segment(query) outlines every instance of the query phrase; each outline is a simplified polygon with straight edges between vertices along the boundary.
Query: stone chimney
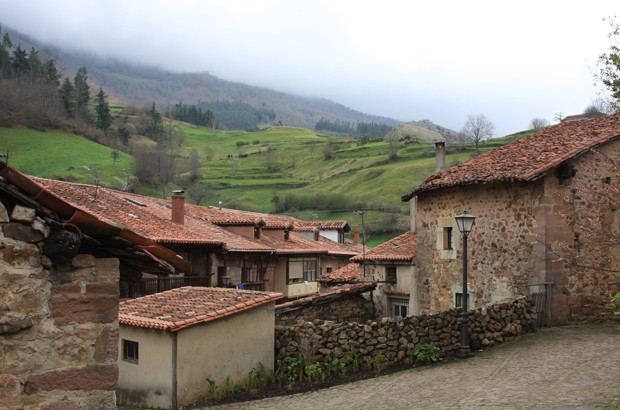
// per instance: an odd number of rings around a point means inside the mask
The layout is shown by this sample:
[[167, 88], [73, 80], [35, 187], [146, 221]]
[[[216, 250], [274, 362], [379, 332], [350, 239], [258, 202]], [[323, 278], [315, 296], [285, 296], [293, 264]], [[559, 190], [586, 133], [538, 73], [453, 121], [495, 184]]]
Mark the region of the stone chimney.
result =
[[172, 197], [172, 213], [171, 218], [173, 222], [180, 224], [184, 224], [184, 211], [185, 199], [183, 190], [174, 190]]
[[293, 230], [293, 226], [292, 224], [288, 224], [284, 229], [284, 239], [285, 241], [289, 241], [290, 239], [290, 231]]
[[445, 159], [446, 155], [445, 146], [445, 142], [443, 141], [439, 141], [435, 142], [436, 164], [436, 174], [445, 170]]
[[315, 241], [319, 241], [320, 234], [320, 230], [317, 228], [315, 228], [313, 234], [314, 232], [314, 239]]

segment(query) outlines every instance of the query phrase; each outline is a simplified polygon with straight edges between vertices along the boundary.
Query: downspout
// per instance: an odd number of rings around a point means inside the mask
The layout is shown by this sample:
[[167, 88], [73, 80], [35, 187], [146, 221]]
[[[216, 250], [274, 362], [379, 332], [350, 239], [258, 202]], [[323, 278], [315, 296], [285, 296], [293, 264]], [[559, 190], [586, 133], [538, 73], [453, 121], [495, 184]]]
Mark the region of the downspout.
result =
[[177, 410], [178, 408], [178, 398], [177, 391], [178, 387], [177, 376], [177, 332], [173, 332], [172, 347], [172, 409]]

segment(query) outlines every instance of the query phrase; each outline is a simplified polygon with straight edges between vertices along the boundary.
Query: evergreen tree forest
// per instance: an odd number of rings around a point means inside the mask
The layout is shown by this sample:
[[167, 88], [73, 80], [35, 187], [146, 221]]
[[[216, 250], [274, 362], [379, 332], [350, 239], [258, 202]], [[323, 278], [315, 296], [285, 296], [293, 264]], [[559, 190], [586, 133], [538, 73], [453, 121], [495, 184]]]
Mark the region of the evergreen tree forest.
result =
[[338, 120], [333, 121], [322, 118], [315, 125], [315, 129], [318, 131], [325, 131], [340, 134], [349, 135], [355, 137], [371, 137], [382, 138], [393, 128], [387, 125], [371, 122], [372, 123], [363, 122], [359, 122], [355, 124], [351, 122]]

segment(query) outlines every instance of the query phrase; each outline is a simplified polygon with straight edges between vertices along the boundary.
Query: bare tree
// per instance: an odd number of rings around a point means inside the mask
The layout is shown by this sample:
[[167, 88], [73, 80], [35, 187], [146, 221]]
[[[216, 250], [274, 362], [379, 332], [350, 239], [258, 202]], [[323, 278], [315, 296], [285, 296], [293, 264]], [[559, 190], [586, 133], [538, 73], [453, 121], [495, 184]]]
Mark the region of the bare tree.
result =
[[547, 119], [541, 118], [533, 118], [530, 123], [529, 128], [529, 129], [534, 130], [544, 128], [550, 125], [550, 123]]
[[478, 153], [479, 151], [479, 142], [491, 137], [496, 129], [494, 125], [484, 114], [480, 114], [476, 115], [472, 115], [468, 116], [467, 120], [461, 132], [464, 135], [474, 141]]

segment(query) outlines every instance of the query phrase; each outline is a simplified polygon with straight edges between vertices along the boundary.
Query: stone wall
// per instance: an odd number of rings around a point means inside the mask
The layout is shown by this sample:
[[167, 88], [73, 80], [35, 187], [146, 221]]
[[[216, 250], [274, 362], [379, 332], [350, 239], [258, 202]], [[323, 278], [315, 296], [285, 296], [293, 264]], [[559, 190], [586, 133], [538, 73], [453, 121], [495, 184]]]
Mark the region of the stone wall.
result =
[[10, 215], [0, 202], [0, 327], [0, 408], [64, 409], [114, 409], [118, 372], [118, 292], [119, 268], [117, 259], [96, 259], [90, 255], [77, 255], [64, 265], [61, 271], [54, 269], [49, 259], [41, 253], [42, 242], [49, 235], [50, 227], [36, 215], [33, 209], [15, 206]]
[[[614, 306], [609, 296], [620, 290], [620, 254], [616, 239], [620, 231], [620, 190], [617, 185], [620, 177], [620, 141], [614, 141], [569, 161], [559, 169], [554, 169], [538, 180], [526, 183], [509, 183], [455, 187], [421, 195], [417, 199], [416, 227], [418, 239], [417, 265], [418, 275], [417, 294], [414, 298], [419, 304], [420, 312], [438, 312], [454, 306], [454, 295], [461, 292], [462, 258], [462, 242], [453, 218], [465, 208], [478, 217], [468, 240], [470, 307], [478, 307], [526, 295], [529, 285], [553, 283], [550, 307], [552, 324], [574, 321], [594, 321], [613, 316]], [[441, 229], [452, 225], [453, 251], [446, 251], [440, 247]], [[615, 167], [609, 164], [608, 158], [616, 163]]]
[[316, 304], [311, 300], [305, 303], [301, 301], [293, 307], [279, 308], [276, 305], [276, 325], [292, 325], [300, 321], [320, 319], [319, 320], [340, 322], [357, 321], [363, 322], [375, 317], [374, 307], [373, 302], [365, 298], [360, 294], [349, 294], [325, 303]]
[[[454, 308], [438, 314], [428, 314], [397, 319], [385, 318], [378, 321], [338, 323], [329, 321], [316, 320], [312, 322], [299, 322], [293, 326], [276, 326], [276, 359], [302, 354], [306, 364], [323, 361], [328, 356], [342, 358], [354, 347], [360, 354], [363, 363], [371, 363], [378, 353], [382, 354], [388, 364], [409, 361], [408, 353], [424, 343], [430, 343], [440, 348], [442, 357], [453, 356], [459, 347], [460, 324], [458, 320], [460, 312]], [[522, 298], [512, 302], [493, 305], [470, 312], [471, 349], [491, 346], [511, 340], [515, 337], [533, 329], [536, 318], [532, 308], [526, 300]]]
[[[542, 184], [537, 183], [528, 187], [520, 184], [506, 185], [456, 187], [418, 197], [417, 228], [418, 249], [417, 253], [418, 291], [415, 300], [419, 301], [419, 312], [424, 313], [444, 311], [455, 306], [455, 293], [462, 293], [462, 240], [454, 219], [465, 208], [477, 217], [468, 241], [468, 280], [470, 296], [470, 307], [475, 308], [527, 295], [527, 284], [544, 282], [534, 277], [534, 264], [539, 260], [534, 256], [533, 248], [537, 242], [536, 235], [537, 222], [535, 218], [538, 203], [542, 194]], [[443, 227], [452, 227], [452, 251], [444, 251], [441, 243]]]

